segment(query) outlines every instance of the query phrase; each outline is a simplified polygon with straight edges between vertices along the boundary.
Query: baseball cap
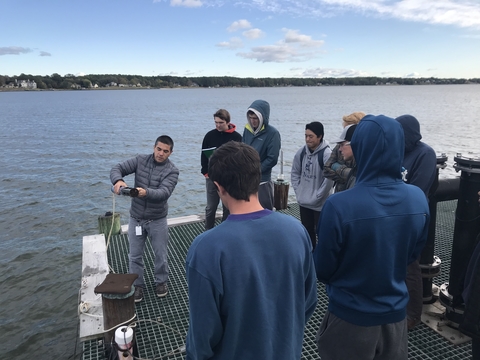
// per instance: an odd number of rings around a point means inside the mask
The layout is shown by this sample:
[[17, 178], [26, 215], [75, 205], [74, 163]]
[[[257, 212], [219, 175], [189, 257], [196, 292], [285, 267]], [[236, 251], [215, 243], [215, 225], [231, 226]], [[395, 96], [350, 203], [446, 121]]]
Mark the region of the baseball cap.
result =
[[332, 140], [332, 143], [339, 143], [347, 141], [351, 141], [354, 132], [356, 127], [357, 127], [357, 124], [353, 124], [353, 125], [346, 126], [343, 130], [339, 138]]

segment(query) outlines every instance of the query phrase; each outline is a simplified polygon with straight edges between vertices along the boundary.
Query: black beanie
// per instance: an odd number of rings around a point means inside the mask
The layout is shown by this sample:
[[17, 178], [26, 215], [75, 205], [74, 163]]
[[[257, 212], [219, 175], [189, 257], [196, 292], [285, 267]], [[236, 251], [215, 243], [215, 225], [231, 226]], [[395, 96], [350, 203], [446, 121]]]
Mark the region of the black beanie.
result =
[[310, 130], [315, 133], [317, 137], [323, 136], [324, 134], [324, 129], [323, 124], [317, 121], [315, 121], [306, 125], [305, 130]]

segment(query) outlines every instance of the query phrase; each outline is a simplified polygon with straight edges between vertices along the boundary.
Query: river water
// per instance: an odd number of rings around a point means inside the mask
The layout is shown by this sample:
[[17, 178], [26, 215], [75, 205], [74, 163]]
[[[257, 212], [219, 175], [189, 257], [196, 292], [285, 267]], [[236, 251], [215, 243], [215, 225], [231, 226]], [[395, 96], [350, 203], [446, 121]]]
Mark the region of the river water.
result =
[[[215, 127], [212, 115], [219, 107], [228, 109], [241, 134], [246, 121], [245, 111], [254, 99], [265, 99], [271, 103], [270, 123], [281, 132], [284, 157], [283, 173], [287, 180], [290, 176], [290, 167], [295, 153], [304, 142], [304, 124], [319, 120], [325, 125], [325, 139], [338, 137], [342, 129], [342, 116], [355, 111], [392, 116], [411, 114], [419, 119], [424, 140], [438, 152], [448, 155], [447, 168], [441, 171], [441, 178], [458, 176], [453, 167], [453, 158], [457, 153], [477, 157], [479, 153], [478, 136], [480, 132], [480, 85], [434, 85], [428, 86], [406, 86], [196, 89], [0, 92], [0, 181], [2, 198], [0, 202], [0, 280], [1, 284], [0, 329], [0, 354], [9, 359], [53, 358], [64, 359], [73, 354], [77, 333], [77, 301], [81, 272], [82, 236], [97, 233], [97, 217], [112, 209], [113, 197], [110, 191], [109, 172], [114, 164], [140, 153], [151, 153], [156, 136], [169, 134], [176, 142], [170, 158], [180, 170], [179, 182], [170, 200], [169, 217], [202, 213], [205, 205], [204, 180], [200, 172], [200, 149], [204, 134]], [[129, 199], [117, 196], [114, 209], [121, 214], [122, 224], [128, 221]], [[281, 168], [278, 164], [273, 173], [274, 178], [280, 173]], [[294, 202], [294, 195], [290, 191], [289, 200]], [[132, 177], [126, 182], [132, 184]]]

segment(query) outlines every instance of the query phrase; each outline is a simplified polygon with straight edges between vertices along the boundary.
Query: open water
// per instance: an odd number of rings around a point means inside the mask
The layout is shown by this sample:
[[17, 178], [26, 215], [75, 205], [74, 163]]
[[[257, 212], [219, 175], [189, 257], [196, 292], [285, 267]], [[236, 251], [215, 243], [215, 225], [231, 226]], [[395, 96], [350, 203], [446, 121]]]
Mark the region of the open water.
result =
[[[304, 124], [320, 120], [325, 126], [326, 139], [337, 137], [342, 129], [342, 116], [354, 111], [395, 116], [410, 113], [419, 119], [424, 140], [439, 153], [446, 153], [449, 159], [447, 168], [441, 171], [441, 177], [459, 176], [452, 167], [456, 153], [477, 157], [480, 150], [478, 139], [480, 131], [480, 85], [434, 85], [428, 86], [407, 86], [199, 89], [0, 92], [0, 320], [0, 354], [7, 359], [66, 359], [73, 354], [77, 333], [77, 301], [81, 272], [82, 236], [97, 233], [97, 217], [112, 209], [112, 195], [110, 191], [109, 172], [114, 164], [140, 153], [151, 153], [156, 136], [169, 134], [176, 141], [171, 158], [180, 170], [179, 182], [170, 200], [170, 217], [202, 213], [205, 205], [204, 180], [200, 172], [200, 149], [204, 134], [214, 128], [213, 113], [219, 108], [227, 108], [241, 134], [246, 121], [245, 111], [254, 99], [265, 99], [271, 103], [270, 123], [281, 132], [285, 179], [289, 180], [291, 163], [295, 153], [304, 143]], [[128, 221], [129, 199], [116, 196], [115, 210], [121, 213], [122, 224]], [[275, 178], [282, 170], [279, 164], [272, 174]], [[291, 191], [290, 200], [295, 201]]]

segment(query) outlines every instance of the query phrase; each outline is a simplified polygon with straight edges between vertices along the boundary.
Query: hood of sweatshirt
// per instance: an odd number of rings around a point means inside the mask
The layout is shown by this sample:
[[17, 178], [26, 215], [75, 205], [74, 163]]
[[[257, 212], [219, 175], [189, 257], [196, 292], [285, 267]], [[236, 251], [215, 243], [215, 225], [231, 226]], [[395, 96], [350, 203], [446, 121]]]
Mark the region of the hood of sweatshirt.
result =
[[236, 131], [236, 125], [231, 123], [229, 123], [228, 128], [228, 129], [223, 132], [227, 133], [232, 133]]
[[[250, 106], [247, 111], [247, 120], [248, 122], [246, 126], [247, 129], [254, 134], [256, 134], [267, 127], [268, 127], [269, 121], [270, 110], [270, 106], [268, 102], [263, 100], [255, 100]], [[248, 117], [248, 111], [252, 111], [256, 114], [259, 119], [259, 126], [255, 129], [253, 128], [251, 123]]]
[[357, 171], [356, 184], [378, 185], [396, 182], [402, 182], [401, 171], [404, 153], [404, 133], [401, 124], [392, 118], [382, 115], [366, 115], [357, 126], [351, 141], [351, 145], [357, 166]]
[[422, 138], [420, 131], [420, 125], [418, 121], [414, 116], [408, 115], [403, 115], [395, 119], [401, 124], [404, 131], [405, 143], [405, 153], [409, 153], [409, 152], [413, 151]]

